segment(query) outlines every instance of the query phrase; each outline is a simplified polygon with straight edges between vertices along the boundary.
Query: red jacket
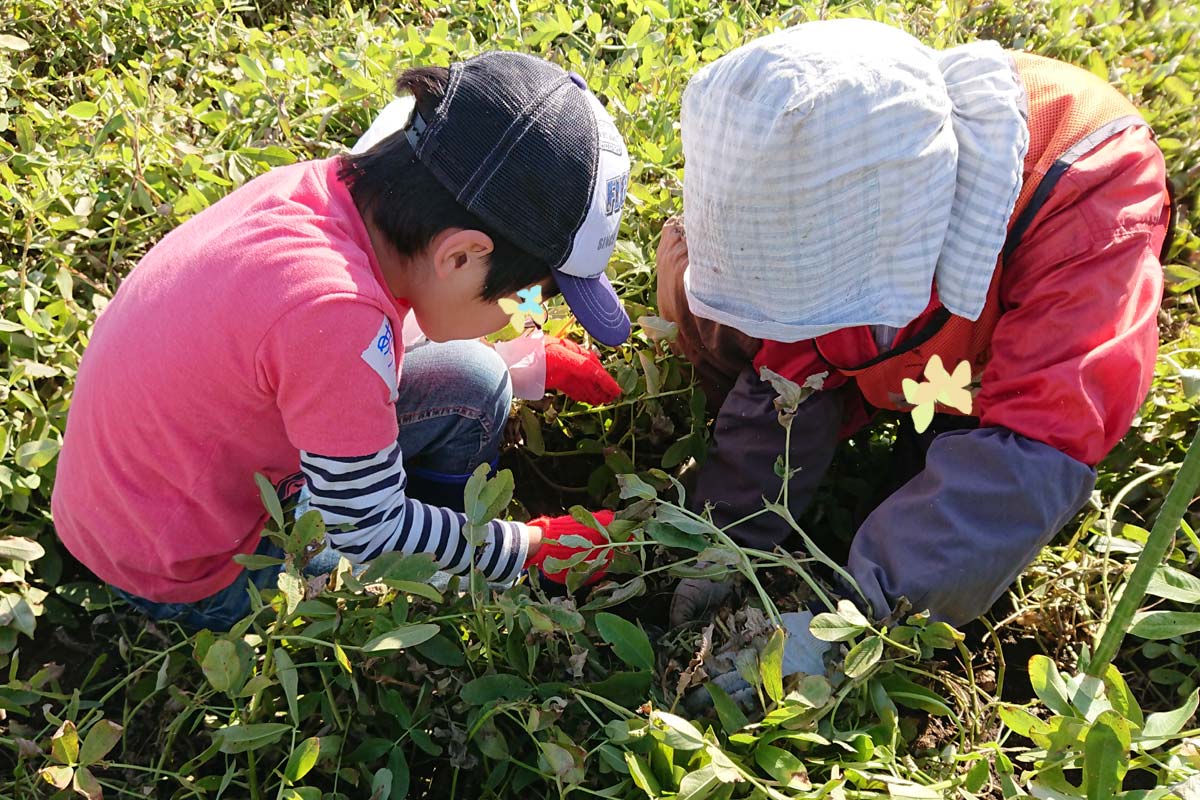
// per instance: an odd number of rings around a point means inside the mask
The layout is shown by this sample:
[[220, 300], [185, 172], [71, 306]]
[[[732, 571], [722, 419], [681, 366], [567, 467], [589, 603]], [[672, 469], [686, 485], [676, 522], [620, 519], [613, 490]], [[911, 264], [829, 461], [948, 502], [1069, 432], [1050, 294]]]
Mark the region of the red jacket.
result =
[[[1149, 387], [1157, 351], [1157, 312], [1162, 292], [1162, 272], [1158, 258], [1169, 219], [1164, 161], [1146, 127], [1126, 128], [1073, 160], [1044, 197], [1035, 197], [1048, 151], [1053, 160], [1072, 145], [1044, 132], [1046, 116], [1054, 115], [1054, 132], [1068, 126], [1072, 118], [1050, 96], [1040, 101], [1036, 90], [1030, 96], [1031, 153], [1026, 162], [1026, 185], [1013, 220], [1018, 221], [1024, 208], [1041, 201], [1013, 249], [1002, 258], [989, 304], [994, 324], [977, 365], [978, 390], [973, 409], [983, 427], [1001, 427], [1048, 444], [1088, 466], [1098, 463], [1127, 431]], [[827, 389], [865, 378], [854, 368], [881, 357], [869, 327], [856, 327], [799, 343], [764, 342], [755, 362], [799, 382], [816, 373], [828, 372]], [[945, 311], [934, 290], [924, 313], [900, 331], [890, 350], [902, 351]], [[844, 434], [862, 426], [872, 409], [859, 395], [846, 405]], [[879, 407], [900, 396], [898, 369], [887, 380], [896, 384], [889, 392], [866, 391]], [[916, 379], [929, 354], [919, 351], [908, 367]], [[1023, 56], [1017, 60], [1028, 87], [1028, 65], [1048, 62]], [[1105, 97], [1114, 106], [1108, 116], [1117, 117], [1119, 105]], [[943, 359], [948, 370], [958, 361]], [[1059, 87], [1057, 97], [1072, 96]]]

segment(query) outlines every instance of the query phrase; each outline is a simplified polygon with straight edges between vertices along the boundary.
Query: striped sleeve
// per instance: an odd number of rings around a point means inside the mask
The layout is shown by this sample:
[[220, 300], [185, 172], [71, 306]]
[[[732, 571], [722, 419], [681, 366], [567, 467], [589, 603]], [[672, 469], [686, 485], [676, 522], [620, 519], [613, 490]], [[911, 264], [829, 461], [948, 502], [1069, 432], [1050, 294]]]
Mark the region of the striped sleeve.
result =
[[407, 483], [398, 442], [377, 453], [360, 457], [332, 457], [301, 451], [301, 466], [311, 498], [310, 507], [319, 511], [326, 525], [329, 544], [351, 561], [360, 564], [393, 550], [410, 554], [429, 553], [443, 570], [463, 574], [475, 565], [490, 582], [503, 583], [516, 579], [526, 560], [528, 536], [521, 523], [491, 520], [484, 543], [474, 549], [465, 535], [466, 516], [448, 509], [432, 506], [406, 496]]

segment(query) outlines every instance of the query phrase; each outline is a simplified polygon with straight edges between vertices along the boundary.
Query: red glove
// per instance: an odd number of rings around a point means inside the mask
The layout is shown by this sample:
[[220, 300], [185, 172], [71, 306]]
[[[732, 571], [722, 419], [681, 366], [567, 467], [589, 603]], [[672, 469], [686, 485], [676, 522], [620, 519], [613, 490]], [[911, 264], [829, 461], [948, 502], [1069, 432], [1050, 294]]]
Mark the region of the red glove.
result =
[[[604, 545], [609, 543], [601, 533], [580, 523], [568, 515], [554, 517], [542, 517], [532, 520], [526, 524], [541, 528], [544, 537], [536, 554], [529, 558], [525, 564], [526, 568], [537, 566], [547, 578], [562, 585], [566, 581], [567, 569], [552, 573], [545, 570], [544, 563], [547, 558], [554, 558], [564, 560], [580, 552], [582, 548], [560, 544], [557, 540], [570, 535], [580, 536], [587, 539], [595, 545]], [[587, 585], [594, 583], [603, 577], [613, 557], [613, 548], [609, 547], [599, 550], [593, 551], [593, 557], [587, 561], [601, 561], [603, 565], [588, 578]], [[596, 520], [606, 527], [613, 521], [613, 511], [603, 510], [594, 513]]]
[[603, 367], [597, 355], [570, 340], [546, 336], [545, 341], [546, 371], [546, 388], [561, 391], [572, 399], [594, 405], [601, 405], [611, 402], [621, 395], [619, 386]]

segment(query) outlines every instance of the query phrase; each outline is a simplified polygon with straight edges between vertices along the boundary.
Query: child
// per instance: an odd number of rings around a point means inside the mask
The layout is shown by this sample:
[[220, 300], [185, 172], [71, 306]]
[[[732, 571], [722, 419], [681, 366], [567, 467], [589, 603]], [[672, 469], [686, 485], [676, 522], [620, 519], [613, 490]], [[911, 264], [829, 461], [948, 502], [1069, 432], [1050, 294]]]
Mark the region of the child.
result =
[[[715, 448], [699, 473], [694, 497], [713, 504], [713, 519], [724, 526], [746, 517], [781, 489], [773, 467], [786, 442], [762, 366], [801, 384], [813, 378], [820, 387], [801, 403], [791, 426], [791, 514], [799, 517], [830, 463], [840, 433], [854, 432], [878, 408], [911, 413], [922, 432], [935, 411], [959, 415], [917, 444], [914, 424], [902, 419], [900, 436], [914, 442], [916, 469], [897, 475], [897, 489], [858, 527], [847, 565], [864, 595], [854, 597], [877, 618], [887, 617], [902, 597], [941, 620], [960, 625], [984, 613], [1044, 545], [1089, 500], [1098, 463], [1127, 431], [1150, 385], [1157, 351], [1157, 315], [1162, 289], [1160, 258], [1170, 215], [1164, 160], [1148, 127], [1128, 101], [1099, 78], [1069, 65], [979, 42], [937, 52], [897, 29], [860, 19], [808, 23], [758, 40], [722, 57], [692, 78], [682, 100], [685, 225], [665, 227], [658, 257], [660, 308], [680, 326], [679, 343], [720, 403]], [[671, 615], [676, 624], [695, 618], [725, 591], [717, 584], [691, 579], [677, 589]], [[742, 543], [767, 550], [783, 542], [791, 528], [769, 513], [730, 529]], [[805, 628], [792, 637], [811, 651], [822, 649]]]
[[[330, 550], [360, 564], [390, 550], [430, 553], [444, 570], [461, 573], [477, 567], [490, 581], [509, 582], [527, 566], [572, 551], [540, 540], [589, 531], [566, 516], [522, 523], [493, 521], [480, 548], [466, 541], [463, 514], [421, 501], [423, 494], [461, 503], [463, 482], [477, 465], [495, 460], [511, 397], [508, 374], [496, 352], [475, 340], [505, 326], [510, 318], [497, 301], [533, 287], [562, 294], [581, 324], [600, 342], [616, 346], [627, 337], [630, 323], [604, 273], [617, 235], [628, 174], [628, 155], [611, 119], [580, 78], [537, 58], [494, 51], [445, 68], [420, 68], [403, 73], [396, 86], [415, 98], [415, 111], [402, 129], [357, 155], [280, 167], [252, 181], [164, 237], [131, 272], [95, 326], [79, 372], [52, 504], [58, 535], [80, 561], [152, 617], [223, 630], [248, 612], [247, 583], [272, 584], [278, 569], [245, 571], [232, 556], [271, 549], [260, 534], [265, 518], [253, 475], [262, 472], [285, 496], [305, 485], [310, 506], [322, 513]], [[406, 353], [395, 343], [409, 310], [428, 340]], [[576, 359], [573, 369], [595, 371], [589, 359]]]

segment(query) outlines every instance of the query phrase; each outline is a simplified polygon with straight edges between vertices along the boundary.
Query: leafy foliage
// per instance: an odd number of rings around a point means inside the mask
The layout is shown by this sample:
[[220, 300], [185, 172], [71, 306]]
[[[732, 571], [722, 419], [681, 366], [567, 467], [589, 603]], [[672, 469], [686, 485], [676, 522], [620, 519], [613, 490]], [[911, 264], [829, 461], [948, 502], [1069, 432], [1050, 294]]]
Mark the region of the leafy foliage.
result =
[[[1061, 797], [1165, 797], [1171, 783], [1200, 770], [1196, 722], [1200, 541], [1188, 516], [1133, 625], [1133, 639], [1101, 680], [1075, 674], [1146, 536], [1199, 416], [1200, 330], [1194, 323], [1200, 275], [1200, 125], [1193, 111], [1200, 78], [1195, 42], [1200, 12], [1188, 2], [990, 2], [702, 3], [697, 0], [619, 0], [567, 5], [549, 1], [380, 4], [222, 0], [9, 0], [0, 27], [0, 602], [0, 796], [325, 797], [716, 797]], [[705, 453], [708, 417], [687, 365], [669, 354], [672, 326], [655, 316], [653, 250], [663, 219], [678, 211], [683, 164], [678, 132], [680, 92], [696, 69], [753, 36], [822, 15], [871, 17], [901, 25], [938, 46], [982, 36], [1088, 66], [1134, 99], [1157, 129], [1180, 202], [1158, 375], [1139, 421], [1102, 469], [1095, 502], [1026, 573], [992, 619], [962, 633], [914, 614], [873, 625], [826, 593], [833, 564], [802, 531], [848, 536], [858, 508], [877, 494], [889, 427], [846, 444], [812, 512], [796, 527], [799, 554], [745, 552], [705, 519], [685, 511], [673, 470]], [[444, 63], [491, 46], [537, 52], [582, 74], [613, 112], [635, 162], [613, 279], [637, 324], [632, 342], [606, 356], [624, 396], [595, 410], [557, 397], [523, 407], [514, 418], [513, 476], [472, 483], [476, 523], [492, 513], [629, 502], [607, 532], [619, 552], [608, 577], [590, 592], [554, 597], [536, 579], [497, 594], [475, 578], [432, 588], [429, 560], [386, 557], [357, 577], [343, 565], [324, 586], [309, 586], [298, 570], [322, 537], [318, 519], [288, 520], [263, 492], [287, 558], [278, 585], [253, 596], [255, 613], [231, 633], [191, 635], [132, 616], [63, 552], [52, 535], [49, 500], [73, 382], [90, 329], [123, 276], [166, 231], [272, 166], [328, 156], [351, 143], [388, 98], [391, 78], [406, 64]], [[771, 619], [786, 604], [819, 610], [817, 635], [836, 644], [834, 674], [783, 682], [766, 656], [755, 679], [770, 705], [755, 722], [718, 696], [713, 720], [680, 717], [679, 696], [698, 678], [692, 662], [704, 633], [664, 630], [663, 607], [674, 578], [736, 571], [745, 601]], [[552, 306], [552, 333], [572, 325]]]

